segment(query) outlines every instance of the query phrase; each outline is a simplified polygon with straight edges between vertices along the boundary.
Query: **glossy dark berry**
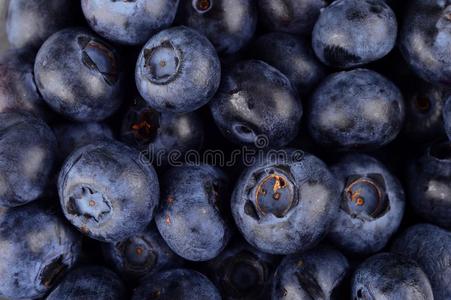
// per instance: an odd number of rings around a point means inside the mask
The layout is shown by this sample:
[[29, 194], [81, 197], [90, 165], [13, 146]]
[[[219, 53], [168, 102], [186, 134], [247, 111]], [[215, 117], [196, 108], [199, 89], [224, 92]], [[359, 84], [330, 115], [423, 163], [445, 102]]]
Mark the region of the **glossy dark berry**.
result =
[[149, 105], [159, 111], [180, 113], [194, 111], [207, 103], [215, 93], [219, 85], [221, 76], [221, 68], [219, 59], [213, 46], [205, 36], [190, 28], [182, 26], [164, 30], [154, 36], [146, 43], [139, 56], [136, 67], [136, 84], [141, 95]]
[[259, 9], [261, 16], [261, 20], [269, 30], [280, 32], [284, 32], [296, 34], [310, 34], [320, 14], [321, 9], [327, 6], [328, 2], [327, 0], [258, 0]]
[[451, 55], [450, 51], [451, 47], [451, 7], [448, 1], [413, 0], [408, 2], [405, 9], [405, 14], [402, 27], [400, 31], [400, 48], [405, 59], [417, 75], [430, 82], [447, 86], [451, 85], [451, 70], [449, 67], [451, 63]]
[[451, 141], [431, 144], [422, 155], [411, 163], [407, 171], [408, 195], [409, 202], [416, 213], [431, 223], [451, 229], [451, 192], [450, 188], [451, 180]]
[[365, 64], [380, 59], [390, 52], [395, 45], [397, 33], [397, 23], [395, 14], [389, 6], [382, 0], [337, 0], [324, 9], [315, 25], [312, 35], [312, 42], [315, 53], [322, 62], [330, 66], [340, 68], [349, 68]]
[[121, 131], [121, 140], [127, 144], [147, 154], [154, 164], [158, 166], [166, 165], [173, 160], [179, 160], [188, 150], [200, 150], [204, 140], [204, 129], [201, 117], [197, 112], [178, 114], [167, 112], [160, 113], [146, 104], [144, 100], [139, 99], [128, 110], [122, 122]]
[[58, 190], [61, 206], [67, 219], [83, 233], [94, 239], [106, 242], [118, 242], [143, 231], [151, 221], [159, 198], [159, 185], [157, 176], [152, 166], [142, 161], [139, 152], [119, 143], [112, 141], [88, 145], [73, 152], [66, 161], [60, 172], [58, 183]]
[[33, 203], [22, 207], [12, 208], [0, 211], [0, 244], [2, 250], [0, 256], [0, 267], [2, 271], [0, 283], [0, 295], [12, 299], [36, 299], [44, 296], [58, 281], [64, 274], [69, 269], [76, 263], [80, 255], [81, 245], [81, 238], [66, 224], [55, 210]]
[[[405, 104], [406, 113], [405, 124], [403, 130], [404, 136], [413, 141], [422, 142], [432, 141], [445, 136], [445, 132], [442, 121], [442, 116], [445, 104], [446, 94], [446, 89], [422, 81], [415, 84], [415, 88], [413, 90], [411, 86], [408, 87], [408, 91], [405, 95], [406, 105]], [[444, 116], [445, 122], [446, 125], [446, 120]]]
[[182, 0], [180, 12], [182, 22], [187, 26], [194, 28], [205, 35], [213, 44], [219, 53], [230, 54], [236, 53], [248, 43], [253, 36], [256, 29], [257, 21], [257, 9], [254, 0]]
[[149, 274], [153, 273], [176, 266], [181, 263], [181, 259], [169, 248], [154, 225], [152, 225], [142, 232], [128, 238], [119, 242], [114, 243], [102, 244], [103, 254], [107, 261], [127, 280], [137, 279]]
[[239, 229], [247, 241], [255, 247], [264, 252], [275, 254], [289, 254], [305, 250], [313, 247], [324, 237], [337, 214], [339, 203], [339, 197], [338, 184], [324, 163], [313, 155], [291, 151], [282, 151], [275, 157], [269, 153], [265, 157], [246, 169], [238, 180], [232, 198], [231, 203], [233, 216]]
[[389, 253], [380, 253], [369, 258], [360, 265], [355, 272], [352, 279], [352, 299], [360, 300], [373, 299], [406, 299], [433, 300], [434, 298], [430, 282], [427, 276], [418, 264], [412, 260], [400, 255]]
[[417, 261], [428, 277], [430, 281], [434, 295], [434, 299], [439, 300], [451, 299], [451, 266], [449, 263], [451, 260], [451, 234], [450, 232], [430, 224], [418, 224], [408, 228], [395, 240], [391, 249], [394, 252], [400, 254]]
[[310, 110], [308, 114], [308, 125], [310, 134], [318, 144], [337, 150], [364, 149], [373, 149], [378, 148], [392, 141], [398, 134], [402, 128], [405, 114], [404, 102], [400, 91], [393, 83], [377, 73], [366, 69], [357, 69], [351, 71], [334, 73], [325, 79], [316, 90], [310, 100]]
[[195, 299], [202, 300], [220, 300], [221, 298], [219, 291], [217, 289], [206, 276], [198, 272], [186, 269], [174, 269], [155, 274], [145, 279], [139, 287], [134, 290], [131, 300], [152, 299], [166, 299], [189, 300]]
[[116, 274], [107, 268], [95, 266], [88, 266], [86, 267], [81, 267], [70, 272], [58, 286], [47, 296], [46, 300], [58, 300], [62, 299], [69, 300], [76, 300], [80, 299], [93, 300], [101, 299], [116, 300], [121, 300], [126, 298], [126, 290], [124, 285]]
[[86, 19], [93, 30], [103, 37], [114, 42], [132, 45], [144, 44], [150, 37], [159, 31], [170, 26], [174, 20], [177, 10], [179, 0], [82, 0], [81, 5]]
[[29, 48], [27, 47], [39, 48], [46, 39], [54, 33], [70, 25], [72, 21], [75, 6], [73, 0], [11, 0], [9, 3], [6, 21], [6, 30], [9, 44], [16, 48]]
[[377, 160], [367, 155], [359, 154], [348, 154], [343, 157], [335, 164], [331, 166], [331, 170], [338, 181], [341, 192], [341, 205], [338, 215], [333, 224], [328, 236], [332, 241], [345, 251], [364, 254], [377, 252], [385, 246], [390, 238], [397, 230], [403, 217], [405, 202], [403, 189], [399, 181]]
[[48, 117], [48, 109], [46, 104], [39, 93], [35, 84], [34, 77], [34, 58], [32, 54], [26, 51], [20, 50], [10, 50], [3, 53], [0, 57], [0, 112], [15, 112], [22, 111], [29, 112], [39, 117], [44, 118]]
[[296, 87], [299, 93], [303, 95], [307, 93], [318, 84], [320, 80], [326, 76], [326, 69], [322, 63], [316, 57], [311, 47], [311, 42], [305, 38], [301, 38], [291, 34], [274, 32], [263, 35], [256, 41], [255, 46], [256, 58], [260, 59], [271, 65], [279, 70], [288, 77], [294, 87]]
[[236, 63], [230, 68], [224, 71], [219, 91], [211, 102], [210, 107], [213, 117], [218, 127], [225, 137], [236, 144], [255, 144], [260, 135], [265, 137], [271, 146], [282, 146], [286, 145], [295, 138], [298, 132], [303, 111], [301, 102], [296, 91], [286, 76], [273, 67], [259, 60], [249, 60]]
[[57, 149], [57, 144], [56, 139], [51, 129], [41, 120], [29, 114], [21, 113], [0, 113], [0, 206], [7, 207], [12, 207], [22, 205], [39, 198], [44, 192], [52, 172]]
[[204, 261], [216, 257], [224, 248], [229, 240], [231, 232], [230, 226], [224, 217], [224, 208], [227, 202], [226, 194], [228, 182], [226, 175], [219, 169], [208, 165], [175, 167], [167, 171], [162, 180], [162, 197], [159, 210], [155, 217], [155, 222], [162, 237], [173, 251], [183, 258], [194, 261]]
[[346, 277], [349, 267], [346, 257], [338, 251], [327, 247], [321, 246], [301, 254], [295, 254], [286, 256], [277, 268], [272, 285], [271, 300], [278, 300], [301, 299], [335, 299], [336, 296], [338, 300], [342, 296], [337, 291], [340, 285]]
[[109, 45], [93, 34], [81, 28], [70, 28], [58, 32], [47, 39], [37, 54], [34, 69], [37, 86], [45, 101], [57, 112], [69, 118], [79, 121], [97, 121], [102, 120], [111, 115], [119, 106], [121, 102], [123, 84], [121, 66], [117, 52]]
[[275, 268], [276, 257], [259, 251], [246, 243], [241, 241], [237, 241], [225, 249], [220, 255], [206, 263], [206, 268], [210, 277], [220, 290], [225, 299], [240, 299], [245, 300], [266, 299], [270, 291], [270, 286]]

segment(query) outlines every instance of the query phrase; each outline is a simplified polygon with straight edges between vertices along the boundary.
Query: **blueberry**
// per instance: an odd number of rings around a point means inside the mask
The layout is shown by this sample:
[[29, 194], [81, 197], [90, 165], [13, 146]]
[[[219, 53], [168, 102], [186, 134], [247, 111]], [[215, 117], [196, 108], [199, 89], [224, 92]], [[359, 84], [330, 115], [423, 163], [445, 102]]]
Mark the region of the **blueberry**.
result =
[[329, 233], [329, 238], [342, 249], [354, 253], [373, 253], [382, 249], [398, 228], [403, 217], [405, 202], [403, 189], [399, 181], [377, 160], [367, 155], [359, 154], [349, 154], [342, 157], [331, 169], [339, 183], [342, 194], [340, 210]]
[[225, 299], [243, 299], [241, 300], [267, 299], [275, 267], [276, 257], [263, 253], [252, 247], [246, 243], [239, 240], [226, 248], [219, 256], [211, 260], [206, 263], [206, 268], [213, 281], [220, 290]]
[[326, 69], [315, 55], [311, 47], [311, 43], [309, 40], [285, 33], [278, 33], [274, 32], [263, 35], [256, 41], [255, 46], [256, 58], [260, 59], [273, 66], [286, 75], [291, 82], [293, 86], [297, 88], [298, 92], [303, 95], [308, 93], [314, 87], [326, 76]]
[[335, 299], [339, 286], [346, 277], [349, 267], [347, 259], [338, 251], [331, 248], [322, 246], [304, 253], [289, 255], [284, 258], [278, 267], [275, 274], [272, 286], [272, 295], [271, 299], [275, 300], [302, 299]]
[[144, 230], [151, 220], [159, 198], [159, 185], [157, 176], [152, 166], [141, 161], [139, 152], [117, 142], [109, 141], [85, 146], [73, 152], [66, 161], [60, 173], [58, 181], [58, 192], [62, 209], [67, 219], [83, 233], [94, 239], [106, 242], [117, 242], [125, 239]]
[[7, 207], [19, 206], [34, 200], [41, 196], [44, 192], [51, 174], [57, 147], [56, 139], [50, 128], [41, 120], [29, 114], [21, 113], [0, 113], [0, 187], [0, 206]]
[[451, 229], [451, 192], [450, 188], [451, 182], [451, 142], [441, 142], [430, 145], [423, 154], [409, 165], [407, 174], [408, 194], [410, 203], [415, 212], [429, 222]]
[[373, 299], [406, 299], [433, 300], [434, 298], [430, 282], [427, 276], [418, 264], [412, 260], [396, 254], [388, 253], [380, 253], [367, 259], [358, 267], [353, 276], [352, 281], [352, 299], [360, 300]]
[[274, 156], [271, 151], [251, 166], [246, 169], [238, 180], [231, 199], [232, 214], [239, 229], [247, 241], [252, 245], [262, 251], [273, 254], [289, 254], [305, 250], [313, 247], [324, 237], [337, 214], [339, 203], [339, 195], [338, 184], [325, 164], [313, 155], [290, 150], [288, 151], [278, 151], [278, 157]]
[[182, 156], [189, 150], [199, 150], [202, 146], [204, 138], [204, 129], [202, 120], [199, 114], [196, 112], [181, 114], [169, 113], [161, 113], [148, 106], [142, 99], [138, 99], [128, 110], [122, 122], [121, 133], [121, 140], [127, 144], [149, 155], [149, 158], [157, 165], [167, 165], [172, 156], [176, 154]]
[[45, 101], [57, 112], [69, 118], [79, 121], [97, 121], [102, 120], [111, 115], [120, 106], [123, 81], [120, 63], [117, 52], [109, 45], [86, 30], [79, 28], [71, 28], [57, 32], [47, 39], [38, 52], [35, 63], [34, 69], [37, 86]]
[[409, 92], [405, 98], [406, 100], [406, 117], [403, 132], [404, 136], [415, 142], [427, 142], [444, 136], [444, 130], [442, 122], [442, 114], [445, 103], [445, 98], [446, 91], [444, 88], [420, 81], [413, 90], [411, 87], [408, 88]]
[[450, 139], [451, 141], [451, 94], [446, 97], [445, 96], [444, 102], [442, 116], [443, 121], [444, 129], [449, 140]]
[[73, 266], [80, 256], [81, 242], [79, 235], [71, 229], [53, 209], [43, 206], [39, 202], [20, 207], [7, 209], [0, 211], [0, 243], [1, 247], [0, 262], [1, 273], [0, 288], [0, 295], [13, 299], [26, 299], [42, 297], [48, 292], [67, 270]]
[[160, 235], [155, 226], [153, 225], [148, 227], [145, 231], [118, 242], [114, 243], [103, 244], [102, 248], [104, 256], [111, 265], [126, 279], [139, 279], [145, 275], [152, 274], [171, 267], [174, 267], [182, 263], [180, 258], [172, 252]]
[[25, 111], [33, 114], [39, 117], [44, 118], [49, 117], [47, 106], [40, 95], [35, 84], [33, 68], [34, 64], [34, 58], [32, 54], [24, 50], [11, 50], [3, 53], [0, 57], [0, 112], [10, 112]]
[[447, 1], [412, 0], [408, 2], [405, 12], [404, 20], [400, 32], [400, 45], [401, 51], [405, 59], [418, 76], [429, 82], [440, 84], [447, 86], [451, 85], [451, 70], [449, 67], [451, 63], [451, 57], [450, 53], [451, 43], [451, 7]]
[[80, 147], [100, 141], [104, 141], [113, 139], [113, 134], [109, 126], [103, 123], [90, 122], [86, 123], [71, 123], [67, 123], [59, 124], [53, 128], [58, 142], [59, 148], [58, 154], [61, 160], [65, 159], [72, 152]]
[[237, 52], [246, 45], [253, 36], [256, 29], [257, 21], [257, 9], [254, 0], [181, 0], [180, 13], [183, 24], [193, 28], [204, 34], [212, 43], [219, 52], [225, 54], [232, 54]]
[[308, 125], [310, 133], [318, 144], [331, 147], [335, 150], [365, 149], [376, 149], [392, 141], [399, 133], [403, 124], [405, 113], [405, 109], [402, 96], [399, 90], [393, 83], [377, 73], [366, 69], [358, 69], [350, 71], [335, 73], [326, 78], [315, 91], [310, 100], [310, 110], [308, 114]]
[[70, 0], [9, 0], [8, 12], [6, 20], [6, 30], [9, 43], [15, 48], [24, 48], [28, 47], [39, 48], [44, 41], [52, 34], [70, 25], [74, 12], [74, 1]]
[[220, 300], [221, 297], [216, 287], [211, 282], [209, 279], [199, 272], [186, 269], [174, 269], [155, 274], [147, 278], [139, 287], [135, 289], [131, 300], [152, 299], [166, 299], [189, 300], [195, 299], [198, 300]]
[[395, 241], [392, 247], [392, 251], [406, 256], [418, 262], [428, 277], [430, 281], [434, 295], [434, 299], [439, 300], [451, 299], [451, 266], [449, 262], [451, 261], [451, 233], [433, 225], [427, 224], [418, 224], [407, 228]]
[[345, 68], [349, 68], [365, 64], [380, 59], [390, 52], [395, 45], [397, 33], [397, 23], [395, 14], [387, 4], [382, 0], [337, 0], [322, 11], [320, 16], [314, 27], [312, 35], [312, 42], [315, 53], [322, 62], [332, 67]]
[[321, 9], [327, 6], [328, 0], [259, 0], [258, 3], [262, 21], [270, 30], [297, 34], [310, 34], [320, 14]]
[[64, 279], [48, 296], [45, 300], [58, 300], [62, 299], [69, 300], [76, 300], [80, 299], [89, 300], [121, 300], [125, 299], [126, 291], [125, 287], [117, 275], [107, 268], [95, 266], [87, 266], [85, 267], [81, 267], [70, 272]]
[[210, 107], [213, 117], [220, 131], [231, 141], [238, 144], [254, 144], [260, 136], [265, 136], [271, 146], [284, 146], [295, 138], [299, 128], [303, 110], [301, 102], [296, 91], [292, 86], [288, 78], [275, 68], [259, 60], [249, 60], [236, 63], [224, 72], [219, 91], [211, 102]]
[[182, 26], [164, 30], [154, 36], [146, 43], [139, 56], [136, 67], [136, 84], [141, 95], [148, 103], [152, 107], [159, 111], [180, 113], [194, 111], [207, 103], [215, 93], [220, 83], [221, 71], [220, 61], [214, 48], [207, 38], [196, 31], [187, 27]]
[[204, 261], [214, 258], [224, 249], [230, 238], [230, 227], [223, 215], [227, 190], [228, 180], [224, 173], [218, 168], [207, 165], [191, 166], [187, 165], [182, 167], [176, 167], [168, 170], [162, 180], [162, 197], [159, 210], [155, 217], [156, 224], [161, 235], [172, 250], [183, 258], [193, 261]]
[[132, 45], [144, 44], [151, 36], [161, 30], [170, 26], [174, 20], [177, 10], [179, 0], [86, 0], [82, 0], [81, 3], [84, 15], [91, 28], [103, 37], [114, 42]]

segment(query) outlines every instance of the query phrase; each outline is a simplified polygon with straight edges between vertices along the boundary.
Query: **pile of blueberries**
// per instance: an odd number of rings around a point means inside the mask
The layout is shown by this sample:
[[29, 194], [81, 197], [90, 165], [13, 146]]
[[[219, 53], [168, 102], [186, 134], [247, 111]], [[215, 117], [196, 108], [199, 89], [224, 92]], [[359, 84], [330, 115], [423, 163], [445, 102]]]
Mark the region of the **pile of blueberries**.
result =
[[0, 54], [0, 299], [163, 300], [269, 299], [312, 300], [451, 300], [451, 82], [451, 0], [10, 0], [6, 0], [7, 15], [3, 24], [10, 49]]

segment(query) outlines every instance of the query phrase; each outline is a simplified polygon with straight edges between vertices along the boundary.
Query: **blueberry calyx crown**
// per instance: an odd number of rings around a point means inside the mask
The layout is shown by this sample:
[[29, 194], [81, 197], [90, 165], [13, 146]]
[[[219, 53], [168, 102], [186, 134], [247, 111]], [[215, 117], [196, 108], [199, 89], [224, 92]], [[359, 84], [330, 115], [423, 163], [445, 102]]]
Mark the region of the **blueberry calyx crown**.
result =
[[221, 286], [223, 290], [227, 292], [227, 294], [237, 297], [243, 297], [260, 293], [263, 286], [268, 275], [268, 267], [252, 253], [248, 251], [242, 251], [224, 261], [221, 268], [221, 272], [222, 276], [221, 281]]
[[178, 50], [169, 41], [165, 41], [161, 43], [161, 44], [150, 49], [144, 49], [144, 66], [146, 74], [147, 79], [153, 83], [163, 85], [168, 83], [172, 81], [179, 72], [181, 61], [181, 56]]
[[110, 48], [98, 41], [88, 37], [83, 36], [78, 38], [78, 43], [82, 51], [82, 61], [85, 66], [100, 73], [108, 85], [113, 85], [117, 82], [118, 78], [118, 71], [117, 60], [114, 52], [109, 49]]
[[67, 206], [68, 213], [74, 215], [78, 216], [82, 216], [87, 219], [93, 220], [97, 223], [101, 223], [107, 216], [111, 214], [112, 210], [111, 205], [108, 200], [105, 199], [101, 193], [97, 192], [91, 188], [85, 186], [81, 186], [76, 188], [69, 199]]
[[150, 108], [146, 108], [138, 112], [132, 113], [130, 117], [130, 130], [135, 140], [139, 144], [149, 144], [154, 140], [157, 135], [158, 130], [159, 126], [159, 120], [160, 114], [156, 111]]
[[199, 13], [204, 13], [208, 11], [212, 8], [213, 0], [193, 0], [192, 3], [193, 8]]
[[430, 109], [431, 107], [431, 103], [428, 97], [418, 95], [415, 99], [415, 105], [419, 112], [423, 113], [427, 113]]
[[152, 269], [155, 265], [157, 260], [157, 254], [153, 250], [151, 245], [145, 238], [139, 237], [133, 237], [117, 244], [117, 249], [121, 252], [124, 259], [124, 263], [130, 270], [139, 272]]
[[355, 175], [348, 178], [344, 192], [342, 206], [342, 208], [354, 218], [358, 217], [364, 219], [370, 218], [371, 219], [379, 217], [387, 210], [389, 205], [385, 190], [385, 183], [383, 177], [378, 174], [370, 174], [366, 176]]
[[253, 174], [255, 181], [255, 185], [251, 187], [251, 194], [249, 194], [250, 199], [245, 203], [244, 210], [246, 214], [257, 220], [266, 215], [271, 214], [278, 218], [282, 218], [287, 215], [287, 214], [293, 206], [297, 204], [295, 185], [286, 172], [283, 171], [284, 166], [277, 166], [277, 167], [261, 170]]

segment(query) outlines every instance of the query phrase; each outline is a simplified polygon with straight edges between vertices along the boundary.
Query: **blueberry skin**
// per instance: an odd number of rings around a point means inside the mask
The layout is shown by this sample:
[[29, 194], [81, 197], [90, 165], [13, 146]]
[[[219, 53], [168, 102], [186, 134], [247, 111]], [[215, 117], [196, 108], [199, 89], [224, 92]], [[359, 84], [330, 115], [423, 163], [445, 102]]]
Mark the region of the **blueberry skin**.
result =
[[236, 299], [247, 300], [268, 299], [272, 280], [276, 262], [276, 257], [259, 251], [243, 241], [239, 240], [230, 245], [218, 256], [212, 260], [206, 262], [205, 267], [209, 276], [221, 292], [223, 298], [231, 300]]
[[14, 0], [9, 1], [8, 12], [6, 19], [6, 31], [8, 40], [10, 45], [15, 48], [39, 48], [44, 41], [52, 34], [70, 25], [73, 15], [74, 2], [71, 0]]
[[412, 0], [408, 2], [405, 12], [404, 20], [400, 32], [400, 37], [399, 42], [401, 51], [406, 61], [418, 76], [427, 81], [446, 86], [450, 86], [451, 82], [451, 57], [450, 53], [451, 43], [451, 20], [449, 16], [451, 9], [447, 1]]
[[44, 296], [61, 276], [76, 263], [80, 255], [81, 247], [81, 237], [67, 225], [55, 210], [42, 206], [38, 202], [20, 207], [7, 209], [0, 211], [0, 246], [2, 250], [0, 254], [0, 264], [2, 271], [2, 280], [0, 280], [0, 295], [13, 299], [34, 299]]
[[130, 45], [136, 45], [143, 44], [153, 35], [159, 31], [170, 26], [174, 20], [177, 10], [179, 0], [146, 0], [124, 1], [98, 0], [82, 0], [81, 3], [84, 15], [91, 28], [104, 38], [119, 43]]
[[109, 141], [85, 146], [73, 152], [66, 161], [60, 172], [58, 180], [58, 192], [62, 209], [67, 219], [84, 234], [94, 239], [105, 242], [118, 242], [143, 231], [152, 219], [159, 199], [159, 185], [157, 176], [152, 166], [141, 161], [140, 153], [118, 142]]
[[38, 198], [43, 194], [50, 177], [54, 162], [57, 146], [56, 139], [50, 128], [41, 120], [29, 114], [23, 113], [0, 113], [0, 176], [2, 183], [2, 188], [0, 194], [0, 207], [13, 207], [25, 204]]
[[[340, 209], [329, 233], [328, 238], [346, 252], [363, 254], [374, 253], [382, 249], [397, 230], [401, 222], [404, 213], [405, 201], [404, 191], [398, 179], [392, 175], [382, 163], [370, 156], [362, 154], [346, 154], [337, 163], [331, 166], [331, 170], [337, 180], [342, 193]], [[351, 206], [358, 195], [363, 201], [362, 206], [364, 210]], [[382, 194], [376, 197], [371, 193], [374, 187]], [[363, 192], [359, 189], [370, 189]], [[349, 193], [353, 194], [350, 198]]]
[[273, 32], [263, 35], [256, 41], [255, 46], [256, 58], [261, 60], [271, 65], [279, 70], [288, 77], [294, 87], [296, 87], [299, 93], [303, 95], [307, 94], [314, 87], [326, 76], [326, 68], [316, 57], [311, 47], [311, 42], [307, 39], [298, 37], [290, 34]]
[[415, 261], [397, 254], [389, 253], [379, 253], [367, 259], [358, 267], [353, 276], [352, 281], [352, 299], [384, 299], [389, 300], [406, 299], [433, 300], [434, 298], [430, 282], [428, 278], [422, 269]]
[[236, 224], [244, 237], [251, 245], [264, 252], [272, 254], [291, 254], [312, 248], [325, 236], [338, 212], [339, 202], [339, 196], [338, 183], [325, 164], [313, 155], [303, 152], [291, 150], [281, 150], [276, 157], [270, 152], [244, 171], [238, 180], [231, 199], [231, 209]]
[[394, 140], [402, 128], [405, 115], [405, 109], [402, 95], [398, 88], [389, 80], [375, 72], [365, 69], [357, 69], [335, 73], [327, 77], [316, 90], [310, 100], [310, 110], [308, 114], [308, 126], [310, 134], [318, 144], [338, 150], [345, 150], [358, 149], [363, 150], [376, 149]]
[[69, 122], [57, 125], [53, 128], [59, 145], [58, 153], [59, 159], [64, 159], [68, 156], [75, 150], [83, 146], [95, 143], [101, 141], [107, 141], [113, 139], [113, 134], [111, 129], [107, 124], [94, 122], [82, 123]]
[[136, 67], [135, 76], [138, 91], [150, 106], [161, 112], [168, 112], [181, 113], [194, 111], [207, 103], [219, 87], [221, 75], [221, 65], [214, 47], [207, 38], [191, 28], [181, 26], [164, 30], [154, 36], [146, 43], [139, 56]]
[[162, 180], [162, 196], [159, 209], [155, 217], [157, 227], [161, 235], [171, 249], [180, 256], [190, 261], [203, 261], [215, 258], [226, 246], [230, 238], [231, 230], [227, 221], [223, 215], [223, 209], [228, 182], [226, 175], [219, 169], [209, 165], [187, 166], [177, 167], [168, 170]]
[[348, 273], [349, 267], [346, 257], [338, 251], [328, 247], [321, 246], [301, 254], [294, 254], [286, 256], [277, 268], [272, 285], [271, 299], [275, 300], [304, 299], [334, 299], [334, 291], [342, 282]]
[[140, 97], [129, 109], [123, 119], [120, 134], [122, 141], [130, 146], [135, 148], [148, 155], [155, 166], [166, 166], [172, 158], [170, 153], [176, 153], [182, 156], [189, 150], [200, 150], [203, 144], [204, 138], [204, 126], [200, 114], [196, 112], [178, 114], [167, 112], [161, 113], [152, 108], [143, 100]]
[[38, 91], [34, 81], [34, 72], [33, 74], [34, 59], [33, 55], [25, 50], [10, 50], [3, 53], [0, 57], [0, 112], [12, 112], [25, 111], [44, 119], [49, 115], [46, 103], [43, 100]]
[[102, 249], [105, 259], [127, 280], [134, 279], [138, 279], [146, 275], [151, 274], [180, 265], [182, 261], [167, 245], [153, 224], [142, 232], [122, 241], [114, 243], [106, 243], [102, 244]]
[[393, 252], [401, 254], [415, 260], [421, 267], [429, 278], [434, 295], [434, 299], [439, 300], [451, 299], [451, 266], [449, 263], [451, 259], [451, 233], [436, 226], [428, 224], [418, 224], [408, 228], [395, 240], [391, 249]]
[[116, 50], [96, 36], [82, 28], [69, 28], [56, 33], [46, 40], [37, 54], [34, 68], [36, 84], [45, 101], [57, 112], [71, 119], [79, 121], [100, 121], [111, 115], [119, 106], [122, 100], [122, 90], [123, 86], [122, 73], [119, 59]]
[[259, 60], [249, 60], [236, 63], [224, 72], [220, 88], [210, 104], [210, 109], [217, 126], [224, 136], [235, 144], [252, 144], [257, 142], [259, 136], [264, 136], [270, 146], [285, 146], [294, 139], [298, 132], [303, 111], [301, 102], [296, 91], [292, 86], [288, 78], [275, 68]]
[[180, 14], [182, 23], [197, 30], [206, 36], [212, 43], [220, 54], [234, 54], [244, 47], [250, 40], [253, 36], [257, 25], [257, 9], [254, 0], [182, 0], [180, 6]]
[[410, 91], [406, 98], [406, 116], [403, 131], [404, 136], [413, 141], [418, 142], [425, 142], [440, 138], [445, 135], [445, 131], [443, 127], [442, 116], [445, 104], [446, 92], [447, 92], [444, 88], [420, 81], [414, 91]]
[[327, 6], [327, 0], [259, 0], [258, 2], [259, 10], [263, 23], [272, 31], [284, 32], [296, 34], [311, 34], [313, 27], [319, 16], [321, 9]]
[[383, 57], [391, 51], [395, 45], [397, 33], [397, 23], [395, 14], [387, 4], [382, 0], [368, 0], [364, 1], [356, 0], [337, 0], [322, 11], [314, 27], [312, 34], [312, 43], [314, 51], [320, 60], [327, 65], [339, 68], [349, 68], [359, 66], [379, 59]]
[[444, 101], [444, 105], [442, 114], [443, 122], [443, 126], [447, 136], [451, 141], [451, 94], [447, 96]]
[[76, 269], [70, 272], [58, 286], [47, 296], [46, 300], [58, 300], [62, 299], [69, 300], [75, 300], [79, 299], [90, 300], [121, 300], [126, 299], [126, 290], [124, 285], [116, 274], [107, 268], [96, 266], [84, 266]]
[[451, 192], [449, 189], [451, 182], [451, 142], [447, 141], [430, 145], [420, 157], [409, 164], [407, 175], [407, 184], [409, 201], [416, 214], [417, 214], [429, 222], [443, 227], [447, 229], [451, 229]]
[[193, 300], [191, 299], [202, 300], [220, 300], [221, 296], [218, 290], [208, 278], [202, 274], [196, 271], [185, 269], [174, 269], [155, 274], [154, 276], [147, 277], [139, 287], [135, 289], [131, 299], [136, 300], [156, 298], [161, 299]]

